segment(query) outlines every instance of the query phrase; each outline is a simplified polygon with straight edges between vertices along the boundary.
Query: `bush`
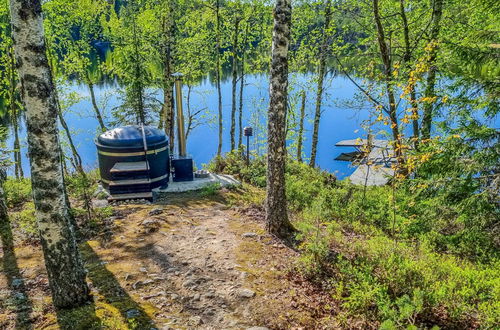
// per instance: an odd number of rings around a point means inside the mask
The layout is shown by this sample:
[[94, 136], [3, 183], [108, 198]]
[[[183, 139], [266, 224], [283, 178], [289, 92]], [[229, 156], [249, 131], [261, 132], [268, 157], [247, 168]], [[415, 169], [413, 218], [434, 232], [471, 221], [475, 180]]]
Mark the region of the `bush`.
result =
[[12, 222], [13, 226], [18, 227], [22, 234], [31, 240], [37, 236], [37, 227], [35, 213], [35, 207], [33, 202], [26, 202], [22, 207], [22, 209], [18, 212], [13, 212], [10, 217]]
[[10, 207], [17, 207], [33, 199], [32, 198], [31, 180], [28, 178], [14, 179], [16, 178], [8, 178], [4, 183], [4, 188], [6, 196], [7, 205]]

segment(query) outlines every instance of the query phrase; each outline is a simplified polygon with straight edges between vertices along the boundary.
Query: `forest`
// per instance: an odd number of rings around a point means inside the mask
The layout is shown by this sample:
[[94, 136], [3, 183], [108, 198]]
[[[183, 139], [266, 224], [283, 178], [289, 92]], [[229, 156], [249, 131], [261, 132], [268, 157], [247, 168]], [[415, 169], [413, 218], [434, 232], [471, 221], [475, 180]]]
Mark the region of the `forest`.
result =
[[491, 0], [0, 0], [0, 329], [498, 329], [500, 325], [500, 2]]

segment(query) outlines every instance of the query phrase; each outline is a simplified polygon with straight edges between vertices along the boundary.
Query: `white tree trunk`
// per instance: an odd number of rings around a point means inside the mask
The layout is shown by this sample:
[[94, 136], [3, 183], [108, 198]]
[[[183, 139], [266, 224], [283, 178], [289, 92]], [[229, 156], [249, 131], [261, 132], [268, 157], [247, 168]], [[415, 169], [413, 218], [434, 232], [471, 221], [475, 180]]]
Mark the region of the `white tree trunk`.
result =
[[288, 55], [290, 40], [291, 14], [291, 0], [277, 0], [274, 12], [274, 23], [272, 47], [272, 54], [270, 74], [270, 104], [268, 114], [268, 137], [267, 178], [266, 219], [266, 226], [268, 231], [276, 236], [284, 238], [288, 236], [293, 229], [288, 219], [285, 189], [286, 137], [287, 87], [288, 89]]
[[10, 0], [11, 18], [15, 52], [22, 89], [22, 97], [26, 110], [29, 151], [33, 192], [37, 221], [54, 305], [59, 308], [76, 306], [89, 301], [89, 290], [85, 280], [85, 273], [76, 242], [74, 229], [70, 222], [69, 212], [66, 201], [61, 160], [61, 152], [58, 136], [57, 118], [58, 108], [50, 69], [47, 58], [44, 37], [42, 12], [40, 0], [23, 1], [19, 0]]

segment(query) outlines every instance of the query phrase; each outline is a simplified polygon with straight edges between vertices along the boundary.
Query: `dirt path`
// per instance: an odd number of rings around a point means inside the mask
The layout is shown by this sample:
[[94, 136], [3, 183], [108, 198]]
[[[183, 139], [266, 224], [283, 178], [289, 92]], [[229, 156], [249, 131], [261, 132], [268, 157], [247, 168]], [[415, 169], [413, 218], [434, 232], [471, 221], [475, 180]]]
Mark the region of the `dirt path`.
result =
[[[314, 322], [316, 306], [310, 310], [300, 304], [315, 292], [305, 292], [286, 277], [288, 268], [295, 258], [296, 253], [264, 233], [261, 212], [254, 208], [234, 207], [242, 203], [226, 199], [231, 192], [211, 197], [192, 195], [171, 196], [154, 204], [127, 204], [114, 207], [114, 215], [106, 220], [105, 230], [100, 237], [80, 244], [94, 298], [93, 304], [75, 310], [55, 313], [50, 302], [50, 295], [39, 249], [26, 246], [16, 248], [16, 256], [28, 291], [24, 293], [32, 303], [32, 323], [36, 329], [212, 329], [241, 329], [292, 328], [294, 324], [310, 324]], [[15, 308], [4, 308], [0, 304], [0, 328], [10, 329], [20, 325]], [[0, 291], [0, 298], [10, 299], [19, 293], [14, 289]], [[0, 275], [0, 287], [9, 286]]]

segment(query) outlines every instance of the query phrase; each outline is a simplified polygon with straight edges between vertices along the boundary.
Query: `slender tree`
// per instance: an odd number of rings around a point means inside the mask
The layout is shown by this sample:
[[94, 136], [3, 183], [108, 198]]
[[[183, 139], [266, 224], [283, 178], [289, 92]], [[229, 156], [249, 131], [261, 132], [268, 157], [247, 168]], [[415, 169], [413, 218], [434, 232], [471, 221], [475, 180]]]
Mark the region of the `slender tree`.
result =
[[431, 48], [428, 62], [429, 68], [427, 76], [426, 88], [423, 96], [428, 100], [424, 104], [423, 110], [422, 129], [421, 128], [422, 139], [426, 139], [430, 138], [434, 106], [434, 102], [432, 101], [435, 97], [435, 88], [437, 69], [436, 63], [438, 46], [437, 44], [441, 25], [441, 21], [443, 9], [443, 4], [444, 0], [433, 0], [432, 2], [433, 8], [430, 35]]
[[286, 137], [286, 124], [288, 81], [288, 54], [290, 42], [291, 17], [292, 13], [291, 0], [277, 0], [273, 15], [274, 21], [270, 75], [270, 104], [268, 114], [268, 140], [266, 218], [266, 228], [270, 233], [283, 238], [287, 237], [293, 229], [288, 219], [285, 189]]
[[331, 0], [326, 0], [324, 12], [325, 20], [323, 27], [323, 34], [319, 54], [318, 76], [316, 102], [312, 141], [311, 154], [309, 165], [313, 168], [315, 166], [317, 151], [318, 138], [320, 121], [321, 115], [321, 110], [323, 95], [324, 79], [326, 71], [326, 62], [328, 50], [328, 44], [329, 40], [328, 35], [328, 31], [330, 26], [331, 16]]
[[[397, 113], [397, 107], [394, 90], [394, 85], [392, 71], [392, 60], [391, 51], [387, 42], [380, 13], [379, 0], [373, 0], [373, 13], [376, 27], [379, 52], [383, 65], [383, 73], [388, 104], [388, 113], [390, 121], [393, 138], [395, 154], [398, 162], [401, 166], [404, 162], [402, 151], [402, 143], [399, 128]], [[404, 167], [400, 166], [401, 170]]]
[[233, 21], [233, 31], [232, 54], [232, 97], [231, 120], [230, 135], [231, 151], [235, 149], [236, 120], [237, 98], [237, 91], [238, 69], [238, 51], [239, 45], [238, 40], [240, 25], [240, 16], [238, 10], [235, 10]]
[[216, 0], [215, 8], [216, 18], [216, 32], [215, 45], [216, 71], [216, 83], [218, 98], [218, 138], [217, 157], [220, 157], [222, 153], [223, 133], [223, 123], [222, 104], [221, 81], [221, 28], [220, 5], [220, 0]]
[[22, 89], [22, 98], [26, 111], [33, 196], [36, 209], [36, 215], [45, 262], [54, 304], [57, 308], [74, 307], [85, 303], [90, 299], [89, 290], [85, 280], [85, 272], [75, 239], [75, 232], [71, 222], [64, 185], [57, 123], [58, 109], [51, 73], [47, 58], [43, 27], [41, 0], [24, 1], [20, 0], [10, 0], [11, 18], [15, 52]]
[[303, 137], [304, 128], [305, 110], [306, 98], [306, 94], [304, 90], [303, 89], [300, 93], [301, 99], [300, 113], [299, 124], [299, 128], [297, 140], [297, 159], [300, 163], [301, 162], [303, 161], [302, 157]]
[[164, 1], [163, 4], [165, 13], [161, 16], [162, 24], [162, 41], [161, 46], [163, 70], [163, 86], [164, 102], [162, 108], [160, 119], [160, 126], [164, 128], [166, 135], [169, 136], [170, 142], [170, 151], [174, 152], [174, 146], [175, 132], [174, 128], [175, 124], [175, 117], [173, 93], [173, 81], [172, 77], [173, 63], [172, 57], [174, 45], [174, 15], [175, 9], [173, 1]]
[[[412, 49], [410, 41], [410, 36], [409, 25], [406, 13], [405, 4], [405, 0], [400, 0], [400, 13], [402, 21], [403, 32], [404, 42], [404, 49], [403, 58], [407, 82], [410, 78], [411, 66], [412, 65], [411, 61], [413, 56], [412, 53]], [[412, 111], [412, 124], [413, 136], [415, 145], [416, 145], [419, 137], [418, 108], [418, 103], [417, 103], [415, 86], [411, 86], [410, 97], [410, 103]]]

